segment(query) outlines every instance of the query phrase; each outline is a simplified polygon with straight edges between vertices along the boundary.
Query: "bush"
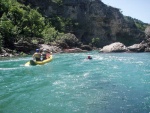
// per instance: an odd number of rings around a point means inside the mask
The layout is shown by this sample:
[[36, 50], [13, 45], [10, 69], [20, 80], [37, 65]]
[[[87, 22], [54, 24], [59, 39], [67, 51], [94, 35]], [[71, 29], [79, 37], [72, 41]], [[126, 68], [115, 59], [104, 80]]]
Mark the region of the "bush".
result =
[[[30, 36], [32, 41], [32, 37], [41, 37], [42, 36], [42, 32], [44, 28], [45, 24], [45, 20], [43, 16], [36, 10], [38, 9], [32, 9], [28, 6], [25, 6], [20, 4], [14, 0], [0, 0], [1, 11], [0, 12], [0, 32], [3, 38], [4, 39], [1, 39], [4, 44], [3, 44], [5, 47], [12, 48], [15, 42], [17, 42], [22, 39], [25, 40], [27, 39], [25, 38]], [[27, 38], [28, 41], [29, 39]]]
[[63, 34], [64, 33], [60, 33], [56, 30], [54, 30], [56, 29], [52, 27], [48, 27], [44, 29], [42, 33], [44, 38], [45, 43], [49, 43], [54, 41], [60, 38]]
[[92, 41], [92, 45], [98, 47], [100, 44], [100, 38], [93, 38]]

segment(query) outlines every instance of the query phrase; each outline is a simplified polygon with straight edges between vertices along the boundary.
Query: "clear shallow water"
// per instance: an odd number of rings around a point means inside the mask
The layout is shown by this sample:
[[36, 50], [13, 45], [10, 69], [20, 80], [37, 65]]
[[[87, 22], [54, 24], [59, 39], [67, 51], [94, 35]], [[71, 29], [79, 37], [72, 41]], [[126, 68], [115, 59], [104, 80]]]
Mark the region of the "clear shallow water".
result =
[[[30, 58], [30, 57], [10, 59], [1, 59], [0, 62], [0, 113], [149, 113], [150, 111], [150, 53], [116, 53], [106, 54], [94, 52], [90, 52], [88, 53], [82, 53], [60, 54], [56, 54], [52, 57], [54, 58], [52, 62], [41, 66], [33, 66], [25, 67], [24, 65]], [[87, 60], [86, 58], [89, 54], [94, 58], [91, 60]]]

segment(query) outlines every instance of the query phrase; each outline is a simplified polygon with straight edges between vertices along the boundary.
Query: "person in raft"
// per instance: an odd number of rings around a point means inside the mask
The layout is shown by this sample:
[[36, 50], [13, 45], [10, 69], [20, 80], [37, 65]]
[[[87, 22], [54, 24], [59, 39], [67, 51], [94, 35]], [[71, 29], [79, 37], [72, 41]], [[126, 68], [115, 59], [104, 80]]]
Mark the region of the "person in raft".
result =
[[43, 60], [47, 59], [46, 54], [47, 54], [47, 50], [45, 49], [43, 49], [42, 54], [42, 60]]
[[49, 49], [48, 49], [46, 54], [46, 58], [50, 58], [51, 54], [52, 56], [52, 51], [51, 53]]
[[32, 55], [33, 59], [35, 59], [37, 61], [41, 61], [41, 54], [39, 49], [36, 49], [36, 51], [33, 55], [33, 57]]

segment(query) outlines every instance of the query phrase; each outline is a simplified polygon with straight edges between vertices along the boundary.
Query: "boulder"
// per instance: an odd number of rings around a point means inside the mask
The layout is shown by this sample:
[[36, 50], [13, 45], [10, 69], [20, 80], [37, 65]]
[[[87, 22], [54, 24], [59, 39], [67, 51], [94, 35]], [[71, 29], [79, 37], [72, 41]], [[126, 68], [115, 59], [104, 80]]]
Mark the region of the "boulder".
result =
[[129, 50], [129, 51], [134, 52], [144, 52], [146, 47], [146, 44], [139, 43], [141, 44], [135, 44], [126, 48], [130, 49]]
[[56, 46], [52, 46], [45, 44], [40, 44], [39, 47], [41, 50], [44, 49], [50, 50], [50, 51], [54, 53], [59, 53], [63, 51], [58, 47]]
[[31, 50], [36, 50], [34, 49], [38, 48], [38, 44], [28, 43], [30, 42], [24, 41], [23, 42], [19, 42], [14, 44], [15, 46], [16, 51], [21, 52], [29, 53]]
[[150, 52], [150, 47], [146, 47], [148, 48], [145, 48], [145, 52]]
[[70, 33], [68, 33], [64, 35], [58, 40], [57, 41], [58, 45], [64, 49], [72, 48], [75, 47], [73, 48], [78, 47], [82, 44], [81, 43], [75, 35]]
[[103, 47], [100, 51], [101, 52], [124, 52], [128, 51], [127, 47], [123, 44], [119, 42], [114, 42], [116, 43], [113, 43], [109, 45]]
[[92, 49], [93, 48], [89, 45], [81, 45], [80, 49], [81, 47], [81, 49], [91, 51]]

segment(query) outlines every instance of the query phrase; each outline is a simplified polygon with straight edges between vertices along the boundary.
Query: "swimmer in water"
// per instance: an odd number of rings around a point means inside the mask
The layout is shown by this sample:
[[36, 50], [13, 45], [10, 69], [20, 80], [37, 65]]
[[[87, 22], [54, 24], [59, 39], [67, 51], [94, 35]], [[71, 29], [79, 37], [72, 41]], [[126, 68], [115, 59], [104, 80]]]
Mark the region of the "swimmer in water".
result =
[[89, 56], [86, 58], [91, 60], [92, 58], [93, 57]]

